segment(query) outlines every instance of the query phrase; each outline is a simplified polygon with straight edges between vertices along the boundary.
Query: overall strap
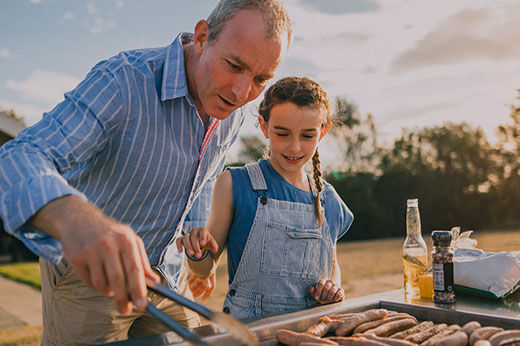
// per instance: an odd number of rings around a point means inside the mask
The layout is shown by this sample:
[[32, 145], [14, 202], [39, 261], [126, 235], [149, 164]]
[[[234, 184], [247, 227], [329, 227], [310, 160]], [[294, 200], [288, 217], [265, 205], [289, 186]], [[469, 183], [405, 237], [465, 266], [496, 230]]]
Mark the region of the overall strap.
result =
[[247, 170], [252, 186], [254, 191], [264, 190], [265, 192], [267, 189], [267, 185], [262, 171], [260, 166], [258, 162], [254, 162], [256, 163], [250, 163], [245, 166]]
[[248, 164], [245, 166], [249, 176], [252, 186], [253, 190], [257, 193], [261, 203], [264, 205], [267, 203], [266, 190], [267, 192], [267, 185], [262, 171], [260, 166], [258, 162]]

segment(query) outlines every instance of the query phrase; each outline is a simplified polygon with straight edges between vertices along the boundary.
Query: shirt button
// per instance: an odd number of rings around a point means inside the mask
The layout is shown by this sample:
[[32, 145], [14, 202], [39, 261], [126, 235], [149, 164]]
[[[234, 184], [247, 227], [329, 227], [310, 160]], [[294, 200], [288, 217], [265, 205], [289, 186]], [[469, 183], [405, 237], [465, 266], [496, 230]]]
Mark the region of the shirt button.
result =
[[230, 308], [226, 306], [226, 307], [223, 308], [223, 312], [226, 314], [229, 314], [230, 310]]
[[236, 294], [236, 290], [232, 289], [229, 291], [229, 295], [231, 296], [235, 296]]

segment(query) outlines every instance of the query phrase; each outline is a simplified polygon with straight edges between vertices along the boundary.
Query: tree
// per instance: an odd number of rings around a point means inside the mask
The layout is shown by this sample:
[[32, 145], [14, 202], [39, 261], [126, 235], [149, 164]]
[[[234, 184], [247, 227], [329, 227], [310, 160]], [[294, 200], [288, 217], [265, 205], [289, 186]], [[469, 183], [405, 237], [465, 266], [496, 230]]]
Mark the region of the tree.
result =
[[255, 162], [265, 156], [268, 150], [268, 147], [266, 143], [263, 139], [256, 135], [246, 135], [240, 137], [241, 147], [238, 157], [240, 162], [246, 163]]
[[377, 134], [375, 124], [372, 115], [368, 114], [364, 118], [360, 113], [356, 105], [343, 98], [335, 98], [335, 123], [331, 131], [332, 135], [338, 143], [345, 158], [343, 169], [349, 174], [354, 174], [360, 172], [375, 172], [378, 164], [380, 151], [377, 142]]

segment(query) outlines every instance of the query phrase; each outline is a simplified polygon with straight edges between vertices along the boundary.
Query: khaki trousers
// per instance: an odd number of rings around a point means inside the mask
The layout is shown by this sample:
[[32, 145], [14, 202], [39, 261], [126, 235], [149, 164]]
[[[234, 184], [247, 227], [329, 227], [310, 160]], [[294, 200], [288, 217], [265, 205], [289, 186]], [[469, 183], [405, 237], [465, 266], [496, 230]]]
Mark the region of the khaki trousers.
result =
[[[159, 334], [170, 330], [148, 314], [135, 309], [130, 315], [125, 316], [118, 313], [116, 305], [113, 298], [100, 296], [94, 289], [85, 285], [66, 262], [62, 261], [58, 266], [40, 258], [40, 263], [42, 283], [42, 303], [43, 325], [42, 345], [87, 345], [105, 343], [129, 338]], [[186, 327], [196, 327], [200, 325], [200, 320], [197, 314], [150, 290], [148, 296], [151, 302]], [[187, 283], [187, 269], [184, 268], [180, 278], [178, 293], [192, 299], [193, 297]]]

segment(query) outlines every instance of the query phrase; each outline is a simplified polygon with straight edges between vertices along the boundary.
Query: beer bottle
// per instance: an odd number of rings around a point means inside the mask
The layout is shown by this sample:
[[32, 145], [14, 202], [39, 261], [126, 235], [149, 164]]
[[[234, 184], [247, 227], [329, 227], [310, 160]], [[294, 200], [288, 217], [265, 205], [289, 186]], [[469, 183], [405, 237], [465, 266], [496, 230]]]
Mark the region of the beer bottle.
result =
[[427, 254], [427, 246], [421, 234], [421, 224], [418, 203], [418, 199], [407, 199], [406, 226], [406, 238], [403, 245], [403, 271], [404, 281], [405, 301], [420, 299], [419, 280], [419, 276], [426, 274], [428, 269]]

